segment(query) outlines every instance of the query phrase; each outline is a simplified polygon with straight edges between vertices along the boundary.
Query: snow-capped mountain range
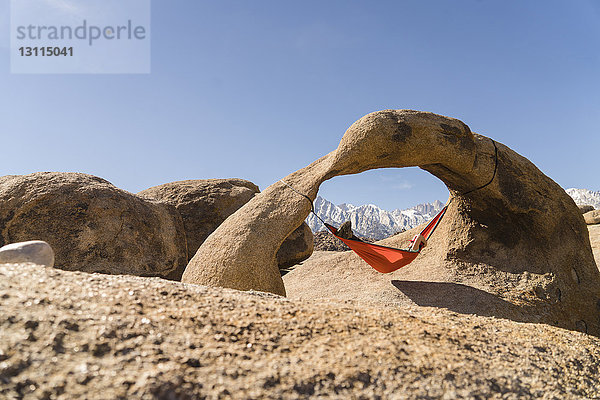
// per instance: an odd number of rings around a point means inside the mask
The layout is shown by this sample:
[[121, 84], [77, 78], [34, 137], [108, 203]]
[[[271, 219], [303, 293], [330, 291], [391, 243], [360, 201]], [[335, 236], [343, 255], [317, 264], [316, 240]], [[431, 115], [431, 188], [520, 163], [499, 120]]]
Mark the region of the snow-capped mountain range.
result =
[[[324, 221], [337, 227], [344, 222], [350, 220], [355, 234], [361, 236], [378, 240], [388, 237], [404, 229], [408, 230], [430, 220], [440, 211], [444, 204], [438, 200], [432, 203], [421, 204], [405, 210], [386, 211], [372, 204], [357, 206], [350, 204], [336, 205], [319, 196], [314, 203], [315, 211]], [[586, 189], [578, 189], [572, 188], [565, 190], [578, 205], [592, 205], [595, 209], [600, 209], [600, 191], [593, 191]], [[311, 213], [306, 221], [314, 233], [325, 229], [321, 222]]]
[[[314, 203], [316, 213], [327, 223], [338, 226], [349, 219], [352, 223], [352, 229], [356, 235], [379, 240], [390, 236], [397, 232], [417, 226], [431, 219], [440, 211], [444, 204], [438, 200], [432, 203], [418, 205], [410, 209], [387, 211], [372, 204], [357, 206], [350, 204], [335, 205], [327, 200], [319, 196]], [[322, 223], [311, 213], [306, 221], [314, 233], [324, 229]]]
[[591, 205], [596, 209], [600, 209], [600, 191], [594, 191], [586, 189], [581, 189], [571, 188], [566, 190], [567, 194], [569, 194], [574, 200], [577, 205]]

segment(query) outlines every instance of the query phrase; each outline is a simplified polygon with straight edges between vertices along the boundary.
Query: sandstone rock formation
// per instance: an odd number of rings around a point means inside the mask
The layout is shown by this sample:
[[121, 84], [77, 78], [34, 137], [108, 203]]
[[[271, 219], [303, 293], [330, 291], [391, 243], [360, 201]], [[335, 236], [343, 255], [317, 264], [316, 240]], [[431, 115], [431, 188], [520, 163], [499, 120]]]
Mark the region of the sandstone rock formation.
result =
[[595, 211], [590, 211], [584, 214], [584, 218], [585, 222], [589, 225], [600, 224], [600, 210], [593, 210]]
[[582, 214], [584, 214], [594, 210], [595, 208], [591, 205], [578, 205], [578, 207]]
[[187, 262], [185, 235], [181, 218], [174, 207], [142, 199], [132, 194], [119, 189], [101, 178], [79, 173], [52, 173], [48, 172], [19, 176], [0, 176], [0, 245], [34, 239], [47, 241], [54, 250], [57, 268], [80, 271], [167, 277], [175, 279], [180, 277]]
[[590, 399], [600, 397], [600, 339], [552, 327], [455, 313], [440, 309], [411, 307], [392, 309], [345, 303], [289, 300], [277, 296], [189, 285], [152, 278], [87, 274], [23, 265], [0, 265], [0, 399], [206, 399], [275, 399], [334, 398], [341, 399], [444, 399], [467, 398], [496, 399], [538, 398], [543, 399]]
[[50, 245], [43, 241], [28, 241], [26, 242], [13, 243], [0, 248], [0, 264], [7, 263], [32, 263], [38, 265], [49, 267], [54, 267], [54, 253]]
[[314, 244], [313, 234], [307, 223], [302, 223], [299, 227], [294, 230], [285, 240], [276, 254], [276, 260], [279, 268], [283, 269], [291, 267], [307, 259], [312, 255]]
[[141, 197], [154, 200], [174, 206], [181, 215], [186, 233], [189, 258], [193, 256], [199, 247], [210, 234], [229, 216], [254, 197], [259, 192], [259, 188], [251, 182], [240, 179], [208, 179], [204, 180], [189, 180], [167, 183], [144, 190], [137, 194]]
[[334, 236], [328, 231], [321, 231], [314, 234], [314, 251], [347, 251], [350, 249], [342, 241], [338, 239]]
[[[228, 217], [259, 193], [259, 188], [251, 182], [241, 179], [232, 178], [228, 179], [212, 179], [179, 181], [156, 186], [137, 193], [139, 196], [171, 205], [178, 210], [182, 217], [187, 239], [188, 255], [190, 259], [210, 234]], [[312, 254], [313, 242], [313, 236], [308, 225], [302, 223], [283, 243], [277, 255], [277, 261], [280, 268], [288, 268], [306, 259]]]
[[590, 225], [588, 226], [590, 241], [596, 263], [600, 268], [600, 223], [595, 225]]
[[[286, 294], [274, 257], [284, 239], [304, 220], [310, 211], [310, 202], [288, 186], [314, 200], [321, 183], [338, 175], [353, 174], [376, 168], [418, 166], [436, 176], [446, 184], [454, 198], [443, 221], [418, 261], [391, 275], [373, 277], [370, 267], [363, 263], [352, 277], [331, 265], [323, 265], [319, 273], [323, 298], [336, 293], [369, 290], [366, 281], [375, 279], [382, 282], [375, 287], [372, 298], [389, 302], [451, 307], [457, 311], [546, 323], [600, 335], [600, 273], [594, 262], [586, 226], [578, 208], [562, 188], [536, 168], [533, 164], [504, 145], [471, 132], [468, 126], [458, 120], [429, 113], [409, 110], [386, 110], [366, 115], [348, 129], [337, 149], [306, 167], [288, 176], [271, 186], [255, 197], [229, 218], [207, 239], [190, 262], [182, 276], [185, 282]], [[494, 174], [497, 159], [497, 173], [490, 185], [465, 195], [461, 194], [486, 184]], [[452, 305], [443, 300], [451, 293]], [[286, 279], [293, 280], [300, 267]]]

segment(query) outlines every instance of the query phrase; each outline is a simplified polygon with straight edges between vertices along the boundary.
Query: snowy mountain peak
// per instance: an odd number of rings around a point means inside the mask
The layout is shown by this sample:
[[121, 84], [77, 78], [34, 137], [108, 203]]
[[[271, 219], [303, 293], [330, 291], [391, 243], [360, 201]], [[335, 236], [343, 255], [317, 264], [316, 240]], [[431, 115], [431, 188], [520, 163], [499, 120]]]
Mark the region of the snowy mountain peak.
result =
[[600, 191], [594, 191], [587, 189], [581, 189], [571, 188], [566, 190], [567, 194], [569, 194], [574, 200], [577, 205], [591, 205], [596, 209], [600, 209]]
[[[348, 220], [352, 222], [353, 231], [360, 236], [376, 239], [382, 239], [404, 229], [410, 229], [431, 219], [442, 209], [443, 203], [438, 200], [433, 203], [421, 204], [409, 209], [403, 210], [386, 211], [373, 204], [369, 204], [358, 206], [347, 204], [336, 205], [319, 196], [315, 201], [315, 212], [326, 222], [336, 226]], [[314, 233], [325, 228], [322, 223], [312, 214], [305, 220]]]
[[[346, 221], [351, 220], [353, 230], [357, 235], [379, 240], [388, 237], [393, 234], [404, 229], [410, 229], [430, 220], [441, 210], [445, 204], [438, 200], [431, 203], [420, 204], [408, 209], [388, 211], [382, 209], [373, 204], [357, 206], [347, 203], [336, 205], [319, 196], [314, 202], [315, 212], [326, 222], [336, 226]], [[586, 189], [578, 189], [572, 188], [565, 190], [578, 205], [592, 205], [595, 209], [600, 209], [600, 191], [594, 191]], [[312, 213], [306, 221], [310, 228], [315, 232], [325, 229], [321, 222]]]

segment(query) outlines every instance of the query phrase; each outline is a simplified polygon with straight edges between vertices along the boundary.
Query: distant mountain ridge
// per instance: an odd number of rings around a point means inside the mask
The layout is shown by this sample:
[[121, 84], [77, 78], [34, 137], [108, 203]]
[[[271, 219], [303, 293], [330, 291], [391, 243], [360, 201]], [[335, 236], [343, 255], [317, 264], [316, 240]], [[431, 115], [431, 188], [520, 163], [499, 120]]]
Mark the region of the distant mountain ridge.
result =
[[596, 209], [600, 209], [600, 191], [594, 191], [587, 189], [581, 189], [571, 188], [566, 190], [567, 194], [569, 194], [574, 200], [577, 205], [591, 205]]
[[[314, 204], [316, 213], [327, 223], [337, 226], [349, 219], [352, 223], [352, 228], [356, 235], [379, 240], [388, 237], [404, 229], [410, 229], [431, 219], [441, 210], [444, 204], [438, 200], [432, 203], [421, 204], [405, 210], [386, 211], [372, 204], [357, 206], [345, 203], [337, 206], [319, 195]], [[315, 216], [311, 214], [306, 221], [313, 232], [317, 232], [325, 228]]]
[[[388, 237], [404, 229], [408, 230], [430, 220], [440, 211], [444, 204], [438, 200], [432, 203], [424, 203], [408, 209], [402, 210], [397, 209], [392, 211], [384, 210], [373, 204], [357, 206], [347, 203], [336, 205], [318, 195], [314, 204], [316, 213], [327, 223], [337, 226], [346, 221], [351, 220], [353, 230], [357, 235], [378, 240]], [[578, 205], [592, 205], [595, 209], [600, 209], [600, 191], [594, 191], [587, 189], [570, 188], [565, 190]], [[317, 232], [325, 229], [322, 224], [314, 215], [310, 214], [306, 221], [313, 232]]]

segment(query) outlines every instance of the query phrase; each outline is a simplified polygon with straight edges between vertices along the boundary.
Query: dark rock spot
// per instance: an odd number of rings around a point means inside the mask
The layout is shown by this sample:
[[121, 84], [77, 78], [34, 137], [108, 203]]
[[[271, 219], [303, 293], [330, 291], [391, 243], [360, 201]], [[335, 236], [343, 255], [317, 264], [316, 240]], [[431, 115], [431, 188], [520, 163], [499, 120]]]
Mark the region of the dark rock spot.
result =
[[191, 366], [189, 367], [197, 368], [201, 366], [201, 365], [200, 361], [196, 358], [188, 358], [187, 362], [186, 360], [186, 365]]
[[62, 332], [58, 332], [54, 337], [52, 344], [52, 348], [55, 353], [64, 353], [65, 351], [63, 342], [66, 335]]
[[582, 320], [576, 322], [576, 330], [580, 332], [587, 333], [587, 324]]
[[60, 325], [58, 326], [71, 331], [79, 331], [79, 326], [77, 323], [66, 320], [62, 320], [59, 324]]
[[571, 276], [574, 282], [578, 283], [579, 284], [581, 283], [578, 272], [577, 271], [575, 268], [572, 268], [571, 271]]
[[457, 137], [462, 137], [463, 133], [460, 128], [446, 124], [441, 123], [440, 126], [442, 130], [441, 132], [446, 135], [449, 135]]
[[412, 135], [412, 127], [409, 125], [403, 122], [398, 122], [395, 127], [395, 132], [392, 136], [392, 140], [396, 142], [403, 143], [407, 141]]
[[301, 383], [296, 383], [293, 388], [297, 393], [305, 395], [312, 395], [316, 392], [315, 391], [314, 383], [309, 382], [305, 383], [303, 382], [299, 382]]
[[96, 357], [100, 357], [108, 353], [111, 349], [109, 344], [105, 342], [101, 342], [94, 345], [92, 351], [92, 355]]
[[541, 299], [546, 299], [546, 294], [543, 288], [539, 286], [536, 286], [534, 289], [534, 291], [537, 297]]
[[35, 330], [39, 326], [39, 322], [34, 320], [30, 320], [26, 322], [25, 323], [24, 325], [26, 329]]
[[502, 388], [498, 382], [494, 379], [490, 379], [489, 381], [490, 385], [490, 389], [494, 391], [499, 393], [503, 393], [504, 392]]
[[12, 363], [3, 363], [3, 365], [0, 365], [0, 377], [4, 377], [9, 378], [17, 376], [31, 365], [29, 360], [19, 360]]
[[274, 376], [269, 376], [263, 383], [263, 388], [270, 389], [268, 388], [272, 388], [276, 386], [280, 383], [280, 379]]
[[361, 382], [365, 385], [367, 385], [371, 383], [371, 377], [369, 373], [361, 372], [357, 375], [357, 380]]

